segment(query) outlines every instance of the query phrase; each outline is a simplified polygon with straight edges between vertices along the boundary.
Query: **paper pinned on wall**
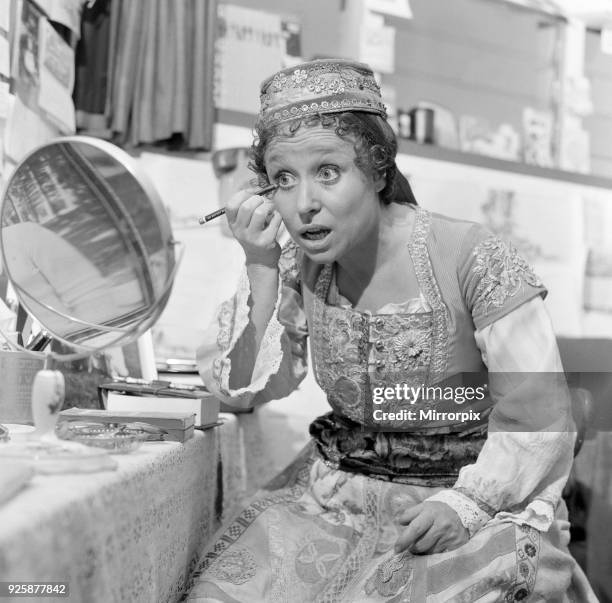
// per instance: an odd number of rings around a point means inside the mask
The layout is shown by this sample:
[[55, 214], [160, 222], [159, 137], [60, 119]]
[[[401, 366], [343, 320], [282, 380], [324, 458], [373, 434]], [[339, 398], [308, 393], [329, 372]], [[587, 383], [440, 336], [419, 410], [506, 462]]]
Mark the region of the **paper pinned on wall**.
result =
[[[215, 62], [214, 77], [215, 105], [220, 108], [249, 113], [257, 113], [259, 109], [259, 86], [262, 81], [282, 68], [294, 65], [300, 54], [300, 26], [298, 22], [280, 15], [231, 5], [220, 4], [218, 8], [219, 31], [215, 46]], [[247, 57], [257, 57], [257, 61], [247, 61]]]
[[611, 26], [606, 27], [601, 30], [601, 35], [600, 44], [601, 52], [605, 54], [612, 54], [612, 24]]
[[9, 57], [10, 55], [8, 38], [0, 31], [0, 76], [3, 76], [7, 81], [10, 77], [10, 61]]
[[37, 0], [37, 4], [45, 11], [47, 17], [51, 20], [66, 26], [75, 34], [77, 39], [80, 37], [80, 27], [81, 7], [84, 0]]
[[46, 20], [41, 20], [39, 28], [39, 52], [40, 86], [38, 100], [39, 108], [46, 113], [50, 120], [56, 124], [62, 133], [67, 134], [74, 133], [76, 129], [75, 118], [75, 110], [72, 95], [75, 74], [74, 67], [74, 51], [61, 37]]
[[9, 97], [9, 83], [0, 81], [0, 120], [6, 120], [8, 116], [10, 106]]
[[[27, 107], [19, 97], [13, 97], [14, 101], [11, 108], [5, 136], [5, 160], [16, 164], [29, 152], [34, 148], [47, 142], [58, 136], [58, 130], [36, 112]], [[6, 171], [7, 166], [6, 161], [4, 167]]]
[[11, 2], [5, 2], [0, 2], [0, 30], [4, 31], [4, 32], [8, 33], [10, 29], [10, 10]]
[[411, 19], [413, 16], [409, 2], [409, 0], [366, 0], [366, 8], [373, 12], [383, 13], [388, 15], [402, 18]]
[[585, 239], [588, 243], [589, 251], [588, 260], [586, 265], [584, 306], [586, 310], [602, 312], [612, 314], [612, 245], [609, 241], [609, 233], [612, 226], [612, 210], [610, 206], [610, 196], [602, 193], [598, 194], [592, 192], [584, 199], [585, 223]]
[[10, 81], [10, 59], [9, 32], [10, 2], [0, 3], [0, 80]]
[[382, 24], [377, 19], [367, 18], [364, 23], [361, 31], [359, 60], [369, 65], [375, 72], [388, 73], [393, 73], [395, 69], [395, 28]]

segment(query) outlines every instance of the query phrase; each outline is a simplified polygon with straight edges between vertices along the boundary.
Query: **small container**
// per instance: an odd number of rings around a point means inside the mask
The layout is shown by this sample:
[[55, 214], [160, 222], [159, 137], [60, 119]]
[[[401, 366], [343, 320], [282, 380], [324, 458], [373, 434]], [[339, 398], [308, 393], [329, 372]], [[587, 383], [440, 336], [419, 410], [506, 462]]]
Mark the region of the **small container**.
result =
[[110, 424], [75, 422], [63, 422], [58, 427], [56, 431], [59, 438], [69, 440], [97, 448], [101, 448], [111, 453], [128, 453], [140, 447], [143, 442], [147, 441], [147, 434], [141, 430], [129, 428], [126, 424], [114, 423]]
[[398, 110], [398, 133], [401, 138], [409, 139], [411, 136], [411, 127], [412, 119], [410, 113], [404, 110]]
[[410, 138], [418, 143], [427, 144], [434, 144], [434, 110], [430, 108], [417, 107], [410, 111], [411, 121], [411, 133]]

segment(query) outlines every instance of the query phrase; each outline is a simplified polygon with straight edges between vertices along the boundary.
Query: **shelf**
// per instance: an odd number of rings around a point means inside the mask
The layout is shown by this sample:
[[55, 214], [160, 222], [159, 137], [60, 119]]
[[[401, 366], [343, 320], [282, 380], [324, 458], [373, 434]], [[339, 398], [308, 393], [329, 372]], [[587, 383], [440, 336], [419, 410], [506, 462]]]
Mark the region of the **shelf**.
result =
[[568, 182], [576, 184], [612, 189], [612, 178], [566, 171], [552, 168], [548, 168], [481, 155], [427, 144], [420, 144], [400, 138], [399, 145], [399, 152], [403, 154], [413, 156], [471, 166], [520, 174], [536, 177]]
[[[419, 144], [409, 140], [399, 139], [399, 153], [410, 156], [418, 157], [457, 164], [520, 174], [535, 177], [567, 182], [587, 186], [597, 187], [612, 190], [612, 178], [594, 175], [582, 174], [499, 159], [473, 153], [469, 153], [428, 144]], [[251, 114], [221, 109], [217, 111], [217, 123], [252, 128], [257, 116]]]

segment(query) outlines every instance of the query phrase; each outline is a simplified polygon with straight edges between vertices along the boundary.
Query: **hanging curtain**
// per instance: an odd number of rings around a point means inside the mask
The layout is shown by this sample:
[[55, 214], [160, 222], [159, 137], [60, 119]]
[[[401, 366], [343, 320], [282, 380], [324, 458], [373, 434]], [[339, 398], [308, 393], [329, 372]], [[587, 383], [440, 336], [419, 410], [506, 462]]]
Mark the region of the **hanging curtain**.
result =
[[110, 29], [109, 76], [106, 105], [107, 120], [117, 142], [132, 145], [179, 139], [185, 148], [211, 150], [214, 116], [213, 83], [214, 38], [217, 0], [112, 0]]
[[73, 96], [76, 112], [76, 122], [77, 128], [86, 130], [90, 133], [96, 133], [103, 134], [107, 129], [105, 116], [107, 93], [108, 67], [110, 28], [110, 10], [111, 0], [98, 0], [93, 4], [86, 4], [83, 8], [81, 19], [81, 34], [75, 50], [75, 83]]

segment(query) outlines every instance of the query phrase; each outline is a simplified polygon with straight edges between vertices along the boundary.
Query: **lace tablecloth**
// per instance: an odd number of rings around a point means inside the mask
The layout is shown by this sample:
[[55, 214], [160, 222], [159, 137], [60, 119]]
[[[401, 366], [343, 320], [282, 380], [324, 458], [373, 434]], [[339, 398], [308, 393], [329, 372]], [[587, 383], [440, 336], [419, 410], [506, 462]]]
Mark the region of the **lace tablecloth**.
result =
[[200, 549], [217, 527], [222, 504], [220, 472], [220, 429], [196, 432], [195, 437], [184, 444], [169, 442], [148, 443], [131, 454], [114, 456], [119, 465], [117, 471], [51, 476], [36, 475], [25, 489], [0, 507], [0, 581], [68, 581], [70, 590], [69, 601], [110, 603], [114, 602], [145, 603], [175, 601], [179, 598]]

